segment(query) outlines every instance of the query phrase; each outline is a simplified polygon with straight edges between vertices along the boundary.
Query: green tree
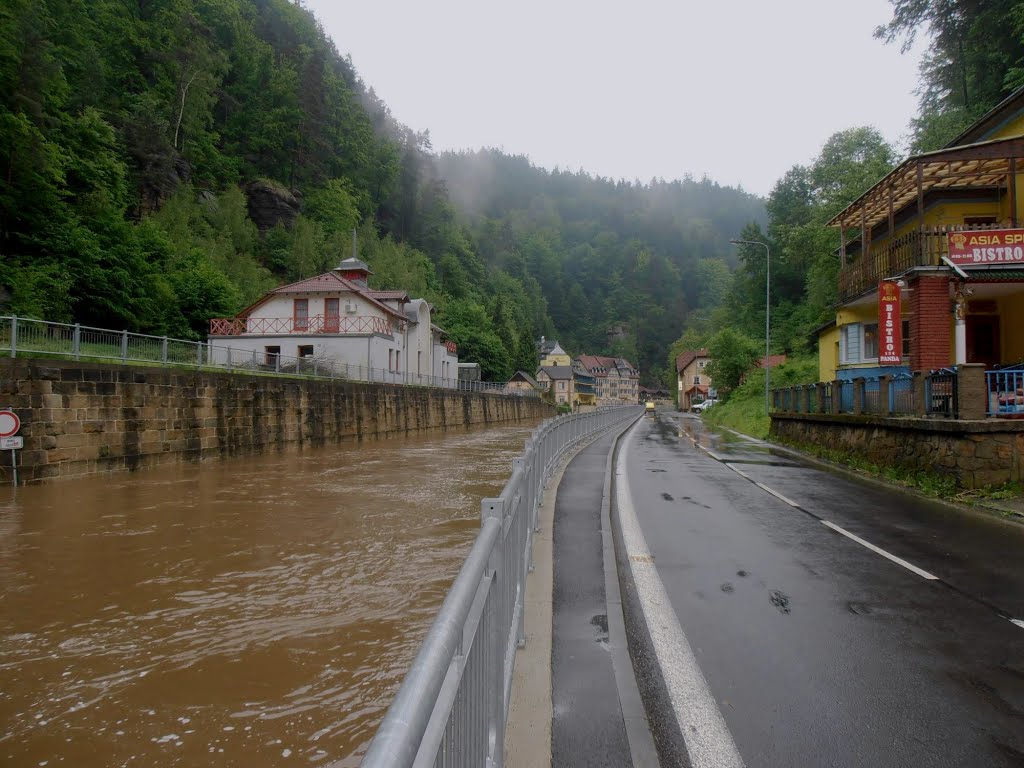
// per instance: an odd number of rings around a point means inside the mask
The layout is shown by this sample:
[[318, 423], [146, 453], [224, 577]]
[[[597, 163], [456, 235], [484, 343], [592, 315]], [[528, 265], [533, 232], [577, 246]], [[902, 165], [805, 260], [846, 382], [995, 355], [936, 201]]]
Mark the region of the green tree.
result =
[[724, 328], [708, 340], [708, 348], [711, 359], [707, 371], [723, 399], [727, 399], [731, 391], [738, 387], [743, 378], [756, 364], [760, 357], [758, 343], [730, 328]]

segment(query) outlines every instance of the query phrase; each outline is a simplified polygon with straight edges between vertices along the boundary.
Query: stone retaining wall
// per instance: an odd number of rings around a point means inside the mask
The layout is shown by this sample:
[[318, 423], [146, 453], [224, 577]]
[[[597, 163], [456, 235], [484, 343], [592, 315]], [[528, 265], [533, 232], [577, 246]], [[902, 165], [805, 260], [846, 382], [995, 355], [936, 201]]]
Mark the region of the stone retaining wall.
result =
[[[538, 399], [424, 388], [199, 371], [158, 369], [35, 359], [0, 360], [0, 407], [9, 406], [20, 416], [25, 446], [18, 454], [19, 484], [100, 472], [130, 470], [171, 462], [258, 452], [291, 444], [318, 445], [434, 429], [517, 421], [554, 415], [553, 409]], [[9, 451], [0, 455], [0, 484], [12, 483]]]
[[773, 414], [770, 434], [773, 439], [796, 446], [813, 445], [861, 457], [881, 466], [896, 466], [907, 470], [952, 475], [962, 488], [976, 488], [1024, 480], [1024, 422], [994, 419], [973, 421], [945, 419], [901, 418], [861, 415]]

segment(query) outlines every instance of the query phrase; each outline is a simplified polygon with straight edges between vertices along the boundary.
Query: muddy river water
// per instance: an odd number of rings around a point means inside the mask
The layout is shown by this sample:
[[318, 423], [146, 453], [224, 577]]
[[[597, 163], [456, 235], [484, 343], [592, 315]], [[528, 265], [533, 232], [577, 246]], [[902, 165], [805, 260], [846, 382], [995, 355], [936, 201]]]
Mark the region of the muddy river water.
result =
[[7, 766], [218, 766], [357, 765], [479, 527], [479, 499], [499, 492], [534, 423], [206, 462], [0, 491], [0, 764]]

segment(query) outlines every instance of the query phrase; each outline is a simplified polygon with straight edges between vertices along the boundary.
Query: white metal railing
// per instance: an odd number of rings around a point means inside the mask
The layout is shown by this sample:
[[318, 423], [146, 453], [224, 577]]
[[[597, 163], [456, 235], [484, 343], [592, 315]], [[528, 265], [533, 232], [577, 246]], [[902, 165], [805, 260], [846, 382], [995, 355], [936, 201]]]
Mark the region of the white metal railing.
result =
[[256, 350], [241, 349], [204, 342], [102, 329], [78, 324], [65, 324], [11, 316], [0, 316], [0, 356], [36, 355], [127, 363], [145, 363], [166, 366], [186, 366], [252, 373], [431, 387], [527, 397], [540, 396], [536, 391], [515, 389], [502, 382], [470, 381], [352, 364], [325, 357], [296, 357]]
[[587, 437], [638, 417], [644, 408], [636, 406], [620, 406], [554, 418], [541, 425], [527, 442], [523, 456], [513, 461], [513, 473], [499, 496], [481, 500], [481, 530], [362, 761], [363, 768], [464, 768], [502, 768], [503, 746], [516, 649], [525, 642], [524, 605], [526, 578], [532, 559], [532, 542], [545, 485], [564, 454]]

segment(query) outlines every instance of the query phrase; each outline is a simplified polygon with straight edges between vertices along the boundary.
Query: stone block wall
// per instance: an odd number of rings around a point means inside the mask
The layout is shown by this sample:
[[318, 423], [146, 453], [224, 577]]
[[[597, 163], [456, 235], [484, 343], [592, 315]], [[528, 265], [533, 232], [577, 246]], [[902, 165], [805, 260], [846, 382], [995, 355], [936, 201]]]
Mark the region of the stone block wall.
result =
[[861, 457], [879, 466], [892, 466], [908, 470], [951, 475], [962, 488], [976, 488], [1024, 480], [1024, 421], [994, 419], [973, 421], [915, 418], [901, 418], [860, 415], [772, 414], [771, 435], [777, 441], [794, 445], [814, 445]]
[[[0, 407], [10, 406], [21, 418], [25, 448], [18, 452], [18, 484], [99, 472], [130, 470], [172, 462], [265, 451], [290, 444], [315, 445], [382, 437], [424, 430], [510, 422], [555, 415], [552, 407], [536, 399], [437, 389], [198, 371], [159, 369], [34, 359], [0, 359]], [[0, 454], [0, 484], [11, 484], [10, 452]]]

